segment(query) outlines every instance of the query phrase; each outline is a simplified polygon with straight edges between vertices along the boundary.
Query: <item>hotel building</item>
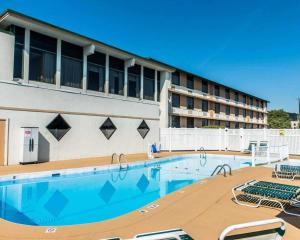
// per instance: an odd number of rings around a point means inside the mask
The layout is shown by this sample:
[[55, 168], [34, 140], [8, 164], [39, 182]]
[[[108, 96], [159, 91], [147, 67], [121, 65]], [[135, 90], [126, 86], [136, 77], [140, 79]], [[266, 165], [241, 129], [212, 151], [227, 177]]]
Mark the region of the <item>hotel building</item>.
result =
[[33, 18], [11, 10], [8, 10], [0, 16], [0, 165], [19, 164], [24, 156], [24, 135], [28, 134], [27, 129], [38, 129], [38, 150], [33, 150], [31, 141], [30, 149], [37, 152], [38, 162], [96, 157], [109, 155], [115, 152], [132, 153], [146, 152], [150, 143], [159, 142], [159, 129], [167, 127], [200, 127], [210, 125], [233, 127], [259, 128], [266, 126], [267, 108], [266, 101], [216, 83], [163, 63], [137, 55]]

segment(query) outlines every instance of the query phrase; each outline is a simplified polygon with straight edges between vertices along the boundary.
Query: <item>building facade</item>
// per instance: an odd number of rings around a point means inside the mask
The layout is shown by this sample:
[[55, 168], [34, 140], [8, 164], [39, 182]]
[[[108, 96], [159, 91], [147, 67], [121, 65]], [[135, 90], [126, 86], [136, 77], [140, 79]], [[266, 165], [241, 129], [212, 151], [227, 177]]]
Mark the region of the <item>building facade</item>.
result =
[[[138, 153], [147, 151], [149, 143], [159, 142], [159, 129], [166, 127], [199, 127], [209, 125], [213, 121], [220, 121], [220, 127], [224, 122], [239, 123], [239, 127], [261, 127], [266, 125], [266, 101], [247, 95], [245, 102], [226, 99], [227, 93], [219, 84], [219, 97], [214, 86], [218, 85], [209, 81], [205, 82], [202, 78], [193, 75], [193, 82], [188, 74], [169, 65], [128, 52], [16, 12], [8, 9], [0, 18], [0, 166], [22, 163], [23, 149], [22, 140], [23, 128], [38, 128], [38, 161], [43, 162], [47, 161], [98, 157], [118, 153]], [[243, 116], [243, 111], [262, 114], [256, 119], [246, 116], [242, 118], [229, 115], [223, 119], [223, 112], [227, 110], [227, 105], [233, 109], [237, 107]], [[233, 90], [230, 95], [235, 96]], [[234, 124], [229, 127], [238, 127]], [[241, 99], [243, 95], [239, 92]]]

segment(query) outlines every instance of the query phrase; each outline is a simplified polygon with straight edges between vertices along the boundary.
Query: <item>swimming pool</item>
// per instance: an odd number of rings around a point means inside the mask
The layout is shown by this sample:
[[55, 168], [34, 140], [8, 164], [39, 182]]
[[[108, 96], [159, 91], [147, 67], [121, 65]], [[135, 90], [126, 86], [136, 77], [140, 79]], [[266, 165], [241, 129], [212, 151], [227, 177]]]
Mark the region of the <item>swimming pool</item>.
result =
[[46, 172], [0, 177], [0, 194], [1, 198], [0, 217], [6, 220], [22, 224], [44, 226], [57, 226], [89, 223], [103, 221], [117, 217], [138, 209], [166, 195], [209, 176], [217, 165], [227, 163], [235, 170], [249, 165], [249, 159], [244, 157], [238, 157], [219, 155], [208, 155], [206, 160], [198, 155], [187, 155], [143, 162], [139, 162], [124, 166], [120, 169], [118, 165]]

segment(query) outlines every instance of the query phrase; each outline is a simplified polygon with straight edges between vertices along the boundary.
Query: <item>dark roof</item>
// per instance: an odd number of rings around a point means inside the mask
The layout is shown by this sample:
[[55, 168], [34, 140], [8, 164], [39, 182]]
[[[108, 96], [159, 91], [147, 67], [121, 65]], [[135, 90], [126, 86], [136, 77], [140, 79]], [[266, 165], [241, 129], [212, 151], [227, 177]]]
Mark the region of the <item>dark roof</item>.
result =
[[0, 13], [0, 18], [4, 16], [6, 14], [14, 14], [18, 16], [26, 18], [40, 23], [59, 30], [75, 35], [78, 37], [84, 38], [90, 41], [98, 43], [108, 47], [111, 48], [115, 49], [122, 52], [144, 60], [150, 62], [148, 61], [154, 62], [167, 68], [171, 68], [169, 65], [151, 60], [151, 58], [144, 57], [119, 48], [100, 41], [86, 36], [80, 34], [69, 30], [52, 24], [36, 18], [29, 16], [11, 9], [6, 9], [1, 15]]
[[250, 97], [253, 97], [257, 99], [262, 101], [269, 102], [269, 101], [258, 97], [248, 93], [242, 91], [229, 86], [227, 86], [216, 81], [208, 79], [199, 75], [185, 70], [177, 67], [176, 66], [172, 66], [168, 64], [152, 58], [149, 58], [149, 59], [158, 63], [161, 63], [166, 65], [172, 68], [174, 68], [178, 71], [183, 72], [187, 74], [192, 75], [196, 77], [200, 78], [211, 83], [221, 86], [225, 88], [227, 88], [240, 93]]

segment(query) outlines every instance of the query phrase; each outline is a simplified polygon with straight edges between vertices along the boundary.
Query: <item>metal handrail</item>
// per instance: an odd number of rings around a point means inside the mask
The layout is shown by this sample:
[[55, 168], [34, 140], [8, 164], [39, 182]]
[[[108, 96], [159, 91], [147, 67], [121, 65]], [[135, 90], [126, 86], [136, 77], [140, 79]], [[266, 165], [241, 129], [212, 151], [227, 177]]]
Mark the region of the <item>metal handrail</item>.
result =
[[227, 171], [226, 173], [226, 168], [224, 167], [227, 167], [229, 171], [229, 175], [232, 175], [232, 171], [230, 165], [228, 164], [225, 164], [221, 165], [217, 165], [213, 172], [212, 172], [211, 176], [217, 175], [220, 174], [220, 173], [223, 169], [223, 175], [224, 177], [228, 176], [226, 175]]
[[225, 238], [228, 234], [229, 233], [235, 230], [245, 228], [254, 227], [263, 225], [267, 225], [276, 223], [280, 223], [281, 224], [280, 228], [283, 233], [284, 233], [285, 229], [286, 229], [284, 220], [280, 218], [273, 218], [275, 219], [271, 219], [259, 221], [244, 223], [240, 224], [232, 225], [223, 230], [223, 231], [220, 235], [219, 240], [224, 240]]
[[117, 157], [118, 157], [117, 153], [113, 153], [111, 159], [111, 164], [113, 164], [116, 156]]
[[[200, 147], [199, 151], [200, 153], [200, 158], [205, 158], [206, 159], [207, 158], [207, 154], [204, 148], [205, 147]], [[201, 153], [202, 153], [202, 154], [201, 155]]]
[[[122, 152], [119, 156], [118, 160], [119, 160], [120, 169], [126, 169], [124, 168], [128, 169], [129, 165], [126, 159], [124, 154]], [[121, 163], [122, 158], [124, 161], [125, 159], [126, 167], [122, 167], [122, 161]]]

